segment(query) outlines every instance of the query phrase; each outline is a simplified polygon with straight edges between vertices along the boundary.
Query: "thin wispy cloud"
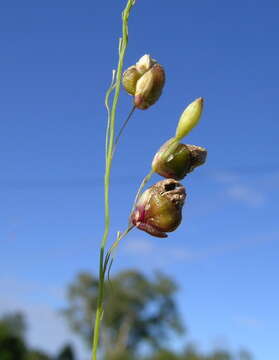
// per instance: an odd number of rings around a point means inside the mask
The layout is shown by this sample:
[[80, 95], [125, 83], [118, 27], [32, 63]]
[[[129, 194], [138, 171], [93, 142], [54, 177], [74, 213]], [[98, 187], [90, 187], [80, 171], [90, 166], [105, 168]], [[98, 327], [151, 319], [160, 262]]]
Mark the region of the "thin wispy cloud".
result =
[[246, 328], [255, 329], [255, 330], [260, 329], [262, 329], [264, 325], [262, 321], [259, 319], [253, 316], [236, 316], [234, 320], [237, 324]]
[[163, 266], [171, 264], [199, 262], [204, 260], [233, 253], [249, 247], [271, 242], [279, 240], [279, 232], [273, 232], [247, 237], [245, 237], [228, 242], [223, 242], [214, 246], [199, 250], [192, 249], [176, 245], [167, 245], [154, 241], [151, 237], [150, 239], [144, 238], [133, 238], [128, 242], [123, 245], [124, 256], [130, 256], [134, 259], [139, 259], [140, 263], [143, 260], [150, 263], [154, 266]]
[[154, 265], [159, 266], [181, 261], [182, 262], [194, 260], [196, 255], [189, 250], [185, 248], [176, 246], [171, 246], [160, 243], [160, 244], [156, 243], [153, 239], [141, 238], [132, 239], [124, 245], [123, 250], [125, 254], [142, 259], [143, 258], [151, 260]]
[[224, 193], [228, 199], [242, 204], [251, 207], [258, 208], [264, 206], [268, 199], [269, 186], [265, 186], [265, 182], [274, 182], [274, 177], [277, 177], [277, 174], [269, 174], [264, 177], [247, 176], [246, 172], [243, 174], [240, 172], [231, 172], [221, 171], [213, 174], [212, 176], [214, 180], [218, 183], [222, 185]]
[[213, 178], [216, 182], [225, 184], [229, 184], [236, 183], [240, 178], [239, 174], [235, 173], [237, 172], [220, 171], [216, 171], [211, 174], [211, 178]]
[[228, 188], [227, 191], [228, 196], [232, 199], [252, 207], [260, 207], [265, 204], [266, 200], [266, 197], [263, 192], [261, 192], [255, 189], [256, 188], [249, 187], [245, 185], [233, 185]]

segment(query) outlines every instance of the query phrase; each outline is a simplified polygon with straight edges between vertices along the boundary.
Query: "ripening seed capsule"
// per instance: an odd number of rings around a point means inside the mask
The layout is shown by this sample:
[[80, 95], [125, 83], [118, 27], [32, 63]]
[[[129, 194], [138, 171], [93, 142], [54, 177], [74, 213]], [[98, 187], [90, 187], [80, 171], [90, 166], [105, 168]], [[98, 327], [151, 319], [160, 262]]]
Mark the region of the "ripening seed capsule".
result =
[[163, 238], [169, 236], [165, 233], [174, 231], [180, 224], [182, 219], [182, 210], [186, 196], [185, 187], [175, 180], [173, 179], [166, 179], [156, 183], [145, 191], [140, 197], [131, 216], [131, 221], [137, 228], [146, 232], [154, 236]]
[[140, 59], [136, 64], [130, 67], [123, 73], [122, 82], [125, 89], [129, 94], [134, 96], [134, 103], [136, 107], [143, 110], [146, 109], [155, 103], [159, 98], [162, 92], [165, 82], [165, 73], [163, 68], [156, 60], [152, 59], [150, 55], [143, 55]]
[[137, 108], [144, 110], [148, 108], [152, 105], [158, 100], [161, 95], [165, 82], [165, 74], [164, 70], [161, 65], [155, 64], [152, 68], [145, 73], [137, 82], [136, 86], [136, 90], [134, 99], [134, 103]]
[[136, 86], [137, 82], [142, 75], [139, 73], [135, 65], [134, 65], [130, 67], [124, 72], [122, 79], [122, 84], [127, 92], [131, 95], [135, 95], [136, 90]]
[[[152, 163], [152, 167], [153, 171], [166, 178], [172, 178], [178, 180], [182, 180], [187, 174], [191, 172], [197, 167], [205, 163], [207, 155], [207, 150], [201, 147], [193, 145], [187, 145], [176, 142], [173, 143], [173, 138], [164, 143], [161, 147], [156, 154], [154, 158]], [[171, 144], [171, 148], [169, 152], [169, 150]]]

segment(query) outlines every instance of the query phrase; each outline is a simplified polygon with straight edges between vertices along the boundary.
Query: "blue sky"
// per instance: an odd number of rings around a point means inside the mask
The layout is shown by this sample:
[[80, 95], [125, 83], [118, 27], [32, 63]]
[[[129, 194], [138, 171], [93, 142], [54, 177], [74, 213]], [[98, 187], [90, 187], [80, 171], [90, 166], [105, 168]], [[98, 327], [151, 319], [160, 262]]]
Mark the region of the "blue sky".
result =
[[[185, 340], [196, 342], [205, 351], [221, 345], [235, 351], [243, 346], [253, 353], [255, 360], [278, 359], [278, 344], [278, 263], [279, 237], [278, 220], [279, 182], [278, 63], [279, 5], [277, 1], [182, 1], [138, 0], [130, 19], [130, 40], [125, 66], [133, 65], [144, 53], [149, 53], [165, 67], [167, 78], [165, 90], [159, 102], [147, 111], [137, 111], [120, 142], [112, 173], [112, 240], [116, 231], [125, 227], [128, 212], [139, 182], [149, 169], [153, 155], [161, 144], [173, 135], [178, 118], [188, 103], [200, 96], [205, 97], [205, 108], [201, 123], [188, 137], [187, 142], [207, 147], [209, 153], [207, 163], [184, 180], [188, 195], [182, 226], [167, 239], [157, 239], [136, 230], [122, 243], [113, 271], [135, 266], [149, 274], [154, 269], [160, 269], [174, 278], [181, 287], [177, 297], [180, 310], [189, 330], [186, 339], [173, 339], [177, 347]], [[0, 59], [0, 164], [1, 168], [0, 185], [0, 273], [0, 312], [19, 309], [26, 312], [30, 326], [28, 337], [30, 343], [55, 352], [66, 339], [73, 338], [56, 311], [64, 307], [66, 286], [79, 270], [97, 271], [98, 248], [103, 226], [102, 180], [104, 167], [104, 138], [106, 118], [104, 96], [117, 60], [117, 49], [121, 26], [119, 15], [126, 1], [21, 1], [1, 2], [0, 21], [1, 54]], [[118, 128], [131, 107], [131, 98], [122, 91], [117, 120]]]

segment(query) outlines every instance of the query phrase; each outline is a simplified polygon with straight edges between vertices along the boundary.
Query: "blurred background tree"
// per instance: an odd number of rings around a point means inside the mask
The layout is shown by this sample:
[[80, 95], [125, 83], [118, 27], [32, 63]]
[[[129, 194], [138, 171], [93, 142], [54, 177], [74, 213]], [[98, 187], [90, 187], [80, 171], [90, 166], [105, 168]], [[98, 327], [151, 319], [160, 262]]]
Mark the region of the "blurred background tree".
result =
[[252, 360], [252, 356], [251, 355], [248, 351], [244, 350], [241, 350], [239, 353], [239, 360]]
[[27, 345], [25, 338], [25, 334], [27, 328], [24, 316], [21, 312], [14, 312], [16, 313], [7, 314], [3, 315], [0, 319], [0, 360], [76, 360], [73, 350], [70, 345], [64, 346], [57, 356], [53, 357], [40, 350], [31, 348]]
[[[133, 270], [119, 273], [106, 282], [106, 298], [102, 334], [102, 348], [107, 357], [112, 356], [116, 357], [118, 353], [123, 355], [124, 350], [128, 350], [132, 354], [136, 352], [142, 344], [148, 345], [152, 349], [159, 348], [168, 338], [171, 332], [178, 334], [182, 334], [184, 330], [178, 313], [174, 296], [177, 290], [176, 284], [168, 277], [157, 271], [153, 279], [148, 279], [145, 275]], [[92, 333], [92, 321], [96, 307], [98, 282], [96, 277], [88, 273], [80, 273], [69, 287], [68, 294], [69, 306], [63, 311], [67, 318], [72, 329], [85, 340], [88, 345], [90, 345]], [[110, 355], [110, 349], [113, 349], [113, 355]]]
[[[106, 299], [104, 316], [102, 326], [102, 335], [101, 340], [102, 344], [101, 359], [108, 360], [227, 360], [252, 360], [250, 354], [244, 350], [235, 355], [223, 350], [217, 350], [207, 354], [203, 354], [190, 344], [181, 352], [175, 352], [166, 346], [171, 334], [183, 334], [186, 330], [180, 319], [175, 297], [177, 286], [173, 280], [164, 274], [157, 272], [150, 278], [135, 270], [127, 270], [119, 273], [106, 282]], [[92, 334], [92, 323], [96, 306], [98, 281], [95, 276], [87, 272], [79, 273], [69, 286], [67, 295], [69, 304], [63, 311], [72, 329], [90, 346]], [[143, 356], [141, 350], [143, 344], [149, 355]]]
[[39, 350], [28, 349], [28, 353], [26, 357], [26, 360], [52, 360], [54, 359], [45, 353]]
[[24, 317], [24, 315], [20, 312], [14, 312], [16, 313], [12, 313], [4, 314], [2, 317], [0, 321], [0, 325], [3, 329], [4, 327], [8, 333], [20, 338], [24, 337], [24, 336], [26, 329], [26, 323]]
[[210, 355], [204, 358], [207, 360], [233, 360], [233, 356], [229, 353], [227, 351], [219, 350], [220, 351], [215, 351]]
[[64, 346], [58, 354], [58, 356], [54, 359], [57, 360], [75, 360], [75, 356], [74, 351], [71, 345], [68, 344]]
[[[251, 355], [243, 349], [236, 354], [223, 350], [216, 350], [209, 353], [201, 353], [193, 344], [188, 344], [182, 352], [176, 352], [169, 348], [167, 344], [171, 334], [177, 335], [184, 333], [184, 327], [181, 321], [175, 300], [177, 289], [175, 282], [167, 276], [158, 272], [149, 278], [134, 269], [118, 273], [106, 282], [106, 294], [105, 313], [103, 321], [102, 342], [102, 350], [100, 354], [100, 359], [105, 360], [252, 360]], [[56, 355], [50, 355], [39, 349], [34, 349], [27, 344], [25, 337], [27, 328], [24, 316], [21, 312], [3, 315], [0, 319], [0, 360], [82, 360], [75, 356], [73, 347], [68, 344], [64, 345]], [[84, 272], [77, 275], [68, 288], [68, 305], [64, 311], [67, 320], [72, 328], [88, 345], [91, 341], [92, 321], [95, 309], [98, 282], [95, 276]], [[145, 352], [141, 351], [144, 347]]]
[[13, 360], [15, 359], [20, 360], [25, 360], [27, 354], [27, 350], [23, 336], [25, 331], [26, 327], [23, 315], [20, 313], [15, 313], [13, 314], [8, 314], [3, 316], [0, 321], [0, 360]]

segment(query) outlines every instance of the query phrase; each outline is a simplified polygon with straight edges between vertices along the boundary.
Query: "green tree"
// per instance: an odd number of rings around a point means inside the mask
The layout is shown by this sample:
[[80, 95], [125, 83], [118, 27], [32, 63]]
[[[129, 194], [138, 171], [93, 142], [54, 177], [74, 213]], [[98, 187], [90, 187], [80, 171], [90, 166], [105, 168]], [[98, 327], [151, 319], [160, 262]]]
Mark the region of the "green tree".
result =
[[[183, 332], [183, 327], [179, 318], [175, 298], [177, 286], [170, 278], [160, 273], [155, 273], [155, 277], [149, 278], [137, 271], [130, 270], [117, 274], [105, 283], [106, 298], [101, 338], [102, 344], [101, 354], [104, 360], [234, 360], [251, 360], [252, 358], [249, 353], [243, 350], [236, 354], [223, 350], [218, 350], [208, 353], [201, 353], [194, 345], [190, 344], [181, 353], [172, 351], [166, 347], [166, 342], [171, 332], [178, 334]], [[68, 288], [68, 307], [63, 311], [73, 330], [78, 334], [90, 345], [93, 320], [96, 307], [98, 284], [97, 278], [90, 273], [79, 273]], [[141, 344], [149, 344], [150, 356], [140, 357], [139, 349]], [[72, 360], [72, 358], [62, 357], [54, 360]]]
[[49, 356], [42, 352], [38, 350], [29, 349], [25, 341], [24, 337], [26, 329], [26, 325], [25, 320], [23, 314], [17, 312], [15, 313], [3, 315], [0, 321], [0, 360], [52, 360]]
[[[104, 359], [107, 360], [138, 360], [142, 359], [131, 352], [132, 351], [122, 350], [124, 351], [120, 351], [114, 352], [115, 351], [110, 351], [106, 353]], [[143, 358], [142, 360], [144, 360]]]
[[[105, 309], [103, 322], [102, 341], [104, 351], [110, 356], [108, 349], [113, 349], [113, 356], [124, 352], [125, 348], [134, 353], [142, 343], [148, 344], [153, 348], [157, 348], [167, 340], [170, 332], [174, 332], [178, 334], [183, 332], [183, 327], [179, 317], [174, 297], [177, 290], [176, 284], [168, 277], [160, 273], [156, 273], [154, 279], [149, 279], [145, 276], [137, 271], [132, 270], [119, 273], [105, 283], [106, 296]], [[96, 307], [98, 283], [97, 278], [88, 273], [80, 273], [69, 287], [68, 292], [69, 305], [64, 312], [73, 330], [78, 334], [89, 344], [91, 343], [92, 321]]]
[[23, 315], [19, 313], [14, 313], [16, 314], [11, 314], [5, 315], [1, 318], [0, 323], [0, 360], [25, 360], [27, 353], [27, 349], [24, 341], [23, 336], [25, 329], [25, 325]]
[[7, 331], [15, 336], [22, 337], [23, 339], [26, 329], [26, 324], [23, 313], [18, 312], [14, 312], [16, 313], [9, 313], [5, 314], [1, 317], [0, 324], [5, 327]]
[[215, 351], [210, 355], [205, 358], [205, 360], [233, 360], [233, 355], [226, 351], [222, 350], [218, 350], [216, 351]]
[[252, 360], [252, 355], [248, 352], [245, 350], [240, 350], [239, 353], [239, 360]]
[[67, 344], [67, 345], [64, 346], [58, 354], [56, 360], [75, 360], [75, 357], [74, 352], [72, 346]]
[[204, 356], [198, 352], [198, 351], [194, 345], [193, 344], [189, 344], [191, 345], [188, 345], [183, 353], [183, 354], [180, 358], [180, 360], [205, 360]]
[[161, 349], [155, 353], [148, 359], [146, 360], [180, 360], [180, 356], [171, 351], [167, 349]]
[[19, 337], [8, 333], [5, 328], [1, 325], [0, 326], [0, 359], [3, 360], [24, 360], [27, 353], [27, 350], [23, 340]]
[[27, 360], [52, 360], [52, 358], [50, 356], [39, 350], [30, 349], [27, 354], [26, 359]]
[[243, 350], [236, 354], [229, 353], [228, 351], [222, 350], [217, 350], [209, 354], [202, 354], [198, 351], [194, 345], [190, 344], [186, 348], [181, 354], [173, 352], [169, 350], [162, 350], [158, 351], [151, 356], [143, 360], [252, 360], [251, 355], [247, 351]]

